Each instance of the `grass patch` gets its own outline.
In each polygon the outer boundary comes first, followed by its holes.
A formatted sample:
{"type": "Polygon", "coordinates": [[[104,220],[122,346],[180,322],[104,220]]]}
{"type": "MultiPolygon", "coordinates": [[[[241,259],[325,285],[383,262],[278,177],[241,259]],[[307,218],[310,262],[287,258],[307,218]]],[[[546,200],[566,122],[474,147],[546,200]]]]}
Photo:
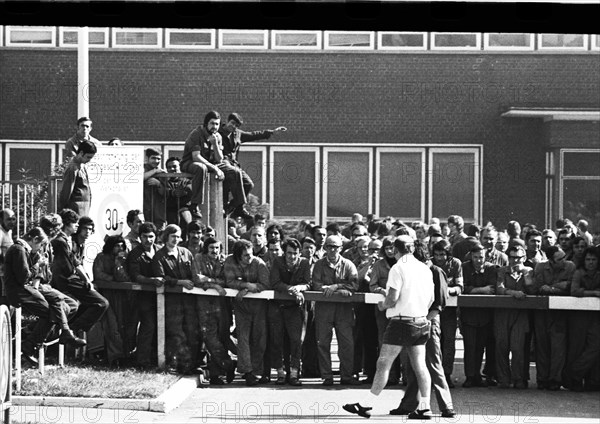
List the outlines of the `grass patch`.
{"type": "Polygon", "coordinates": [[[14,391],[14,395],[34,396],[83,397],[137,399],[155,399],[180,378],[178,376],[160,372],[144,371],[139,371],[132,369],[113,369],[105,367],[70,365],[64,368],[48,366],[43,377],[36,368],[24,369],[22,375],[22,391],[14,391]]]}

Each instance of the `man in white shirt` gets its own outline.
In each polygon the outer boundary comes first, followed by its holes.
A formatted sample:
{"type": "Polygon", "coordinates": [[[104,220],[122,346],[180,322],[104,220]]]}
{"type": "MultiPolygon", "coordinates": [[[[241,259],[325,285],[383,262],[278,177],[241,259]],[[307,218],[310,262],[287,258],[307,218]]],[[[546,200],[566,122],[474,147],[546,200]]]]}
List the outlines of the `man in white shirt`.
{"type": "MultiPolygon", "coordinates": [[[[426,265],[414,258],[414,241],[410,236],[398,236],[394,243],[397,262],[390,271],[386,288],[386,298],[377,305],[380,311],[386,310],[386,315],[390,320],[384,334],[383,342],[377,364],[377,369],[370,392],[363,404],[371,405],[386,385],[392,364],[401,351],[406,348],[418,381],[420,396],[420,407],[408,415],[409,419],[431,419],[430,400],[431,378],[427,369],[425,360],[426,354],[425,345],[429,336],[430,323],[427,319],[429,308],[434,300],[434,285],[431,271],[426,265]]],[[[342,405],[344,410],[369,419],[372,407],[363,406],[359,403],[342,405]]]]}

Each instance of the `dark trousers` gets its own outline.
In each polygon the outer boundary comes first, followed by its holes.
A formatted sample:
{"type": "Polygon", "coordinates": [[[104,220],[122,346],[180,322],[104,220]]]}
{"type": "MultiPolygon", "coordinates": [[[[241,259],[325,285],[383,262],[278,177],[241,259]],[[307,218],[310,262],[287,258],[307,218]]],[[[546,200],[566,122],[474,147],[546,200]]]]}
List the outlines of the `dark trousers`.
{"type": "Polygon", "coordinates": [[[247,196],[254,186],[253,182],[247,174],[240,167],[225,161],[218,165],[218,166],[225,175],[223,187],[223,202],[224,206],[230,205],[234,207],[243,206],[247,201],[247,196]],[[229,194],[231,193],[232,199],[229,203],[229,194]]]}
{"type": "MultiPolygon", "coordinates": [[[[451,394],[444,374],[444,370],[442,365],[441,334],[440,321],[439,316],[431,319],[431,326],[430,335],[426,345],[426,365],[431,376],[432,388],[436,397],[440,410],[453,409],[453,404],[451,394]]],[[[405,369],[407,384],[406,390],[401,402],[400,408],[412,411],[417,409],[419,405],[419,398],[418,394],[419,390],[416,376],[410,362],[406,349],[401,351],[402,360],[406,365],[405,369]]]]}
{"type": "Polygon", "coordinates": [[[75,283],[68,283],[66,289],[65,294],[79,301],[80,305],[77,313],[70,324],[72,331],[82,330],[87,332],[94,324],[100,320],[107,310],[109,306],[108,300],[95,290],[89,290],[81,284],[75,283]]]}
{"type": "Polygon", "coordinates": [[[497,374],[499,382],[505,384],[521,382],[526,382],[525,367],[525,347],[526,335],[529,330],[529,319],[527,310],[509,309],[497,309],[494,316],[495,328],[497,374]],[[509,361],[509,355],[513,356],[509,361]]]}
{"type": "Polygon", "coordinates": [[[569,365],[567,366],[568,374],[568,383],[575,381],[580,383],[585,377],[587,385],[595,379],[593,373],[600,363],[600,312],[594,311],[571,311],[571,315],[569,321],[569,365]]]}
{"type": "Polygon", "coordinates": [[[353,305],[349,303],[329,303],[324,302],[315,304],[315,316],[317,344],[321,377],[325,379],[333,377],[331,361],[331,344],[334,327],[338,344],[338,355],[340,362],[340,376],[342,380],[348,380],[352,379],[353,364],[354,358],[354,348],[353,331],[355,322],[353,305]]]}
{"type": "Polygon", "coordinates": [[[318,360],[318,353],[316,335],[316,327],[314,319],[314,310],[315,302],[305,302],[304,338],[302,346],[302,376],[306,378],[311,378],[320,377],[320,374],[318,360]]]}
{"type": "Polygon", "coordinates": [[[355,304],[354,306],[356,321],[354,329],[354,366],[353,373],[358,374],[363,370],[368,377],[374,377],[376,369],[376,364],[379,352],[377,325],[375,317],[375,305],[369,304],[355,304]]]}
{"type": "Polygon", "coordinates": [[[173,364],[173,360],[176,359],[180,370],[185,371],[193,369],[196,364],[197,354],[197,350],[199,342],[199,333],[198,322],[196,312],[196,303],[193,295],[167,293],[165,297],[165,302],[166,314],[165,318],[166,340],[166,348],[167,360],[173,364]]]}
{"type": "Polygon", "coordinates": [[[191,203],[198,205],[203,204],[205,182],[208,176],[208,171],[207,166],[203,164],[198,162],[186,162],[181,163],[181,171],[192,174],[192,190],[191,203]]]}
{"type": "Polygon", "coordinates": [[[140,292],[137,297],[137,306],[139,327],[137,337],[136,359],[138,364],[144,366],[150,366],[156,362],[156,330],[157,324],[156,297],[155,293],[150,293],[140,292]]]}
{"type": "Polygon", "coordinates": [[[542,383],[553,382],[560,383],[562,380],[562,373],[566,362],[567,344],[567,312],[558,310],[535,310],[534,317],[536,360],[536,367],[537,381],[542,383]]]}
{"type": "Polygon", "coordinates": [[[208,363],[209,372],[211,377],[214,377],[225,374],[232,368],[232,361],[227,352],[227,350],[221,341],[220,328],[221,309],[220,307],[221,299],[205,296],[196,296],[196,309],[201,335],[205,346],[210,356],[208,363]]]}
{"type": "Polygon", "coordinates": [[[302,333],[304,317],[304,309],[299,305],[292,304],[288,305],[282,305],[277,302],[270,302],[268,312],[268,319],[270,342],[270,363],[271,367],[276,369],[283,368],[286,361],[291,368],[299,369],[300,365],[302,348],[302,333]],[[286,355],[286,350],[284,347],[287,333],[289,344],[289,354],[286,355]]]}
{"type": "Polygon", "coordinates": [[[442,357],[444,372],[448,375],[452,374],[455,357],[456,346],[455,348],[457,325],[457,307],[446,307],[441,313],[440,317],[441,323],[441,339],[442,357]]]}
{"type": "Polygon", "coordinates": [[[464,362],[465,376],[468,378],[475,378],[477,379],[481,377],[481,368],[483,360],[483,356],[484,350],[488,342],[488,338],[492,337],[493,328],[491,324],[480,326],[474,326],[463,322],[461,326],[461,332],[463,336],[464,350],[464,362]]]}
{"type": "Polygon", "coordinates": [[[119,290],[109,290],[103,289],[102,293],[109,302],[109,308],[106,313],[102,316],[101,323],[104,334],[104,342],[105,348],[109,362],[121,358],[128,358],[136,348],[136,342],[138,318],[138,304],[135,292],[126,292],[119,290]]]}
{"type": "Polygon", "coordinates": [[[260,299],[244,299],[241,301],[234,301],[234,307],[238,341],[238,372],[242,374],[251,372],[256,375],[263,375],[263,362],[266,349],[266,340],[268,331],[266,321],[267,307],[265,301],[260,299]]]}

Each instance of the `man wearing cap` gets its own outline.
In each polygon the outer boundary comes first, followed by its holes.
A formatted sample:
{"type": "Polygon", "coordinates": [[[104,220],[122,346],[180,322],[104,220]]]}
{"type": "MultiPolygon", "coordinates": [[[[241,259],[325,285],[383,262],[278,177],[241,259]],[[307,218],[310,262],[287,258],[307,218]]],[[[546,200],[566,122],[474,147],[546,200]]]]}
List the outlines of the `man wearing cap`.
{"type": "Polygon", "coordinates": [[[191,197],[190,210],[194,218],[201,217],[198,206],[203,203],[204,195],[204,184],[209,172],[215,174],[217,180],[224,180],[224,173],[217,166],[223,159],[223,149],[221,136],[218,132],[221,121],[221,115],[216,111],[211,111],[205,115],[203,125],[196,128],[189,134],[185,143],[181,164],[181,169],[185,172],[192,174],[192,193],[191,197]]]}
{"type": "Polygon", "coordinates": [[[237,159],[237,155],[240,149],[242,143],[265,139],[269,139],[273,135],[274,131],[270,130],[247,132],[239,130],[243,123],[242,117],[237,113],[231,113],[228,117],[228,122],[220,128],[219,132],[223,141],[223,160],[219,167],[225,174],[224,189],[223,187],[224,204],[226,212],[232,212],[232,217],[242,216],[245,220],[252,217],[244,207],[247,202],[247,196],[254,187],[254,183],[247,173],[242,169],[237,159]],[[228,203],[229,196],[229,192],[231,192],[232,198],[228,203]]]}
{"type": "MultiPolygon", "coordinates": [[[[335,328],[339,347],[338,354],[340,361],[340,384],[347,385],[357,385],[361,382],[353,378],[354,344],[353,338],[354,322],[353,304],[349,303],[327,302],[316,302],[315,309],[315,319],[319,365],[323,385],[328,386],[333,385],[333,377],[330,352],[333,328],[335,328]]],[[[356,267],[351,261],[341,256],[342,240],[340,236],[330,235],[325,240],[326,255],[316,262],[313,271],[313,290],[323,292],[325,297],[329,297],[336,293],[345,296],[351,296],[358,288],[358,275],[356,267]]]]}
{"type": "Polygon", "coordinates": [[[390,321],[385,331],[384,338],[377,364],[377,369],[370,392],[361,403],[345,404],[342,409],[369,419],[372,408],[364,405],[372,405],[387,383],[389,372],[393,362],[403,349],[406,348],[417,379],[420,395],[419,407],[408,415],[408,419],[431,419],[430,402],[431,378],[426,366],[426,352],[425,345],[429,337],[430,325],[427,316],[434,299],[434,285],[432,273],[428,266],[413,257],[414,241],[410,236],[401,235],[394,241],[396,262],[390,271],[386,288],[386,299],[378,303],[378,310],[385,311],[390,321]]]}

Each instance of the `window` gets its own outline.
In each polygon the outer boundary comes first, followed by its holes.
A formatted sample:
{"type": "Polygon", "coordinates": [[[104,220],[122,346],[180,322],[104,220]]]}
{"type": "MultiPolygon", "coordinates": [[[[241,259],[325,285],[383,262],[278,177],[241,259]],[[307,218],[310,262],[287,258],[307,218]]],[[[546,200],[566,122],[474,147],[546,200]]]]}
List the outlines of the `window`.
{"type": "Polygon", "coordinates": [[[268,49],[268,30],[219,30],[219,48],[226,49],[268,49]]]}
{"type": "Polygon", "coordinates": [[[490,33],[488,34],[484,34],[484,49],[489,50],[534,50],[534,35],[525,33],[490,33]]]}
{"type": "Polygon", "coordinates": [[[285,219],[285,218],[318,220],[318,206],[320,195],[320,182],[318,156],[319,149],[315,147],[282,147],[271,147],[270,154],[270,216],[274,218],[285,219]]]}
{"type": "Polygon", "coordinates": [[[557,50],[561,49],[578,50],[587,50],[587,35],[579,34],[538,34],[538,48],[541,50],[557,50]]]}
{"type": "Polygon", "coordinates": [[[453,214],[461,215],[466,221],[474,221],[481,222],[479,201],[480,195],[480,149],[466,148],[430,148],[429,153],[428,173],[429,177],[429,217],[446,217],[453,214]]]}
{"type": "Polygon", "coordinates": [[[5,177],[10,180],[21,180],[23,177],[21,170],[28,170],[27,175],[37,178],[45,178],[50,175],[52,166],[55,164],[55,153],[54,144],[42,145],[44,144],[35,144],[15,143],[15,144],[6,144],[5,177]]]}
{"type": "Polygon", "coordinates": [[[112,45],[116,48],[158,48],[162,47],[162,29],[158,28],[112,28],[112,45]]]}
{"type": "Polygon", "coordinates": [[[212,29],[166,29],[166,41],[165,43],[167,48],[198,49],[214,49],[216,44],[215,39],[216,30],[212,29]]]}
{"type": "Polygon", "coordinates": [[[323,216],[327,219],[345,220],[355,212],[365,215],[372,212],[372,182],[373,178],[372,157],[372,148],[345,148],[341,150],[333,148],[324,148],[323,180],[323,216]]]}
{"type": "Polygon", "coordinates": [[[423,32],[378,32],[378,50],[427,50],[427,33],[423,32]]]}
{"type": "Polygon", "coordinates": [[[591,45],[592,50],[600,50],[600,35],[596,34],[592,34],[594,35],[591,35],[592,47],[591,45]]]}
{"type": "Polygon", "coordinates": [[[56,27],[39,27],[17,26],[6,26],[6,46],[42,47],[52,47],[56,46],[56,27]]]}
{"type": "Polygon", "coordinates": [[[480,50],[481,46],[481,34],[477,33],[440,33],[432,32],[432,50],[480,50]]]}
{"type": "Polygon", "coordinates": [[[252,146],[245,144],[238,154],[238,159],[242,168],[254,182],[254,187],[251,193],[259,198],[259,203],[263,204],[267,202],[266,195],[266,174],[267,170],[266,151],[266,147],[252,146]]]}
{"type": "Polygon", "coordinates": [[[377,164],[379,172],[376,172],[376,201],[375,214],[380,217],[391,216],[405,220],[425,220],[425,195],[426,157],[424,148],[377,148],[377,164]],[[407,202],[406,199],[413,199],[407,202]]]}
{"type": "Polygon", "coordinates": [[[593,230],[600,228],[600,184],[600,150],[594,149],[561,149],[561,157],[559,207],[560,216],[571,219],[575,223],[581,219],[585,219],[593,230]]]}
{"type": "Polygon", "coordinates": [[[321,31],[285,31],[273,30],[271,33],[271,49],[292,50],[320,50],[322,45],[322,38],[321,31]]]}
{"type": "Polygon", "coordinates": [[[356,50],[370,50],[374,49],[374,32],[347,32],[325,31],[324,35],[325,39],[325,49],[356,50]]]}
{"type": "MultiPolygon", "coordinates": [[[[97,47],[108,48],[109,46],[108,37],[109,39],[108,28],[88,28],[88,42],[90,47],[97,47]]],[[[59,27],[59,47],[77,47],[79,30],[75,27],[59,27]]]]}

